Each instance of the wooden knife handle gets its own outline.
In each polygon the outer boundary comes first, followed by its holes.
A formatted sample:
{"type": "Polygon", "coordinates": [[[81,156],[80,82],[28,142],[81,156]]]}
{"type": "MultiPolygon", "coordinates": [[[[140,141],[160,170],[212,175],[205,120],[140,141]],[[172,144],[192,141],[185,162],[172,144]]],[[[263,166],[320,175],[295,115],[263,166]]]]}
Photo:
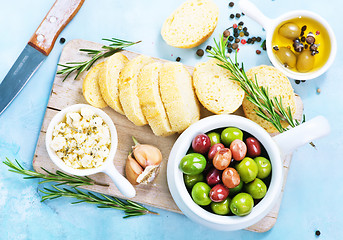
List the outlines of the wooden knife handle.
{"type": "Polygon", "coordinates": [[[70,21],[74,17],[81,7],[85,0],[56,0],[54,4],[45,17],[33,35],[28,43],[30,45],[47,56],[49,55],[59,34],[70,21]]]}

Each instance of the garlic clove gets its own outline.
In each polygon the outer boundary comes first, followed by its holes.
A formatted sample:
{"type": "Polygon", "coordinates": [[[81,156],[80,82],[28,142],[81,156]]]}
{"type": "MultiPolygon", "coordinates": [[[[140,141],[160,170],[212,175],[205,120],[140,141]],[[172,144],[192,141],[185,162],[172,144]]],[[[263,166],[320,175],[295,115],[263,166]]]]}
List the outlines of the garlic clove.
{"type": "Polygon", "coordinates": [[[126,174],[126,178],[128,179],[131,184],[136,185],[138,184],[137,180],[138,176],[142,174],[143,172],[143,168],[137,163],[135,159],[133,159],[131,155],[129,155],[126,162],[125,170],[126,174]]]}
{"type": "Polygon", "coordinates": [[[160,164],[162,160],[162,155],[159,149],[151,145],[144,144],[140,144],[135,147],[134,146],[133,154],[136,160],[144,169],[148,166],[155,166],[160,164]]]}
{"type": "Polygon", "coordinates": [[[140,183],[146,184],[153,181],[155,178],[157,174],[159,167],[159,165],[151,165],[153,166],[148,166],[144,169],[143,173],[141,173],[138,177],[136,181],[137,183],[142,184],[140,183]]]}

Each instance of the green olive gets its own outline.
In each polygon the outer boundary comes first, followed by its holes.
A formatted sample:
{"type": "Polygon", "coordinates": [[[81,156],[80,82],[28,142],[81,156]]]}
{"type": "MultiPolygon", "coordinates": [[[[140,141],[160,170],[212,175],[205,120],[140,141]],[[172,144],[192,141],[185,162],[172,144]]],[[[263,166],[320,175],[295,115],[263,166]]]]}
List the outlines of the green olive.
{"type": "Polygon", "coordinates": [[[292,68],[296,66],[296,60],[297,62],[296,56],[291,50],[286,47],[280,47],[278,51],[274,52],[281,63],[288,66],[292,68]]]}
{"type": "Polygon", "coordinates": [[[286,23],[282,25],[279,29],[278,33],[282,36],[289,39],[295,39],[299,37],[301,33],[301,29],[296,24],[289,22],[291,23],[286,23]]]}
{"type": "Polygon", "coordinates": [[[297,70],[300,72],[307,72],[313,69],[314,64],[315,60],[314,56],[312,56],[310,51],[308,50],[304,50],[306,51],[301,52],[298,57],[297,66],[297,70]]]}

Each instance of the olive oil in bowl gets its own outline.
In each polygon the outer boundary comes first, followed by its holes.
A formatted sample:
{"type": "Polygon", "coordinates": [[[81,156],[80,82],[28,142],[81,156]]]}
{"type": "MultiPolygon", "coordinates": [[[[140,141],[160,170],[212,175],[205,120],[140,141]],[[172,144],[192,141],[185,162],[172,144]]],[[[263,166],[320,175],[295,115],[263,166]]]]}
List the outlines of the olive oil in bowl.
{"type": "Polygon", "coordinates": [[[273,52],[276,56],[276,57],[285,68],[298,73],[307,73],[316,71],[323,67],[328,60],[331,52],[331,43],[328,31],[326,29],[321,23],[309,17],[300,16],[285,21],[281,23],[275,28],[272,39],[273,52]]]}

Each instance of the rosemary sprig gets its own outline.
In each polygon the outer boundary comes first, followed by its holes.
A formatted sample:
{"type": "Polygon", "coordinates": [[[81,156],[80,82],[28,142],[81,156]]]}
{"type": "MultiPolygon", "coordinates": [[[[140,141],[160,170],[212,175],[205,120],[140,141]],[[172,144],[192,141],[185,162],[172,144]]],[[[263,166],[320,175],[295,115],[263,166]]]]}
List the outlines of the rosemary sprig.
{"type": "Polygon", "coordinates": [[[15,159],[16,164],[12,162],[7,158],[5,159],[7,160],[2,162],[9,167],[9,171],[20,174],[25,175],[24,179],[45,179],[45,180],[38,183],[58,182],[57,186],[58,185],[60,185],[67,184],[73,187],[77,187],[85,185],[98,185],[108,187],[109,185],[105,183],[101,183],[94,180],[86,176],[85,177],[72,175],[69,175],[58,170],[54,173],[51,172],[43,168],[41,169],[44,170],[46,174],[40,173],[33,171],[24,169],[20,163],[16,160],[15,159]]]}
{"type": "Polygon", "coordinates": [[[283,132],[288,129],[282,126],[282,121],[286,121],[291,127],[295,127],[301,124],[298,120],[293,118],[290,107],[284,108],[281,97],[279,98],[275,97],[271,98],[268,92],[268,88],[259,85],[255,75],[255,80],[251,80],[247,77],[242,62],[242,69],[239,68],[239,64],[237,60],[237,51],[236,53],[234,62],[230,58],[226,58],[225,47],[228,41],[223,39],[222,35],[219,43],[215,40],[215,47],[207,51],[213,56],[209,56],[218,60],[222,63],[218,65],[230,71],[233,75],[231,79],[240,83],[241,88],[245,91],[248,100],[254,104],[258,109],[255,109],[257,115],[267,121],[271,123],[279,132],[283,132]]]}
{"type": "Polygon", "coordinates": [[[114,197],[110,197],[100,193],[101,198],[93,193],[89,192],[84,192],[76,188],[72,188],[72,190],[64,188],[58,188],[57,186],[53,186],[52,185],[53,189],[45,188],[39,191],[47,195],[42,197],[42,201],[45,201],[49,199],[54,199],[62,197],[69,197],[77,199],[78,201],[72,203],[72,204],[85,203],[97,204],[99,208],[111,208],[124,211],[125,213],[124,218],[149,214],[159,215],[158,213],[150,211],[146,208],[132,201],[128,200],[124,201],[114,197]]]}
{"type": "Polygon", "coordinates": [[[127,41],[115,38],[108,39],[106,38],[101,39],[110,43],[108,46],[104,45],[100,50],[88,49],[79,49],[79,51],[87,53],[91,58],[90,60],[81,62],[69,62],[65,64],[58,64],[58,66],[64,67],[56,73],[59,74],[65,75],[63,81],[72,73],[76,70],[77,73],[74,79],[76,79],[80,74],[86,70],[88,71],[91,67],[98,59],[103,58],[109,57],[115,53],[120,51],[127,47],[131,46],[140,42],[142,41],[135,42],[127,41]]]}
{"type": "Polygon", "coordinates": [[[9,167],[9,171],[20,174],[25,175],[24,179],[36,179],[41,178],[46,180],[38,183],[46,183],[55,181],[60,182],[55,185],[51,185],[52,189],[48,188],[44,188],[44,190],[38,190],[45,194],[40,201],[50,200],[62,197],[66,197],[75,198],[79,200],[71,204],[83,203],[83,202],[95,204],[98,204],[98,208],[111,208],[121,210],[125,212],[124,218],[149,214],[159,215],[158,213],[151,211],[144,207],[132,201],[128,200],[123,200],[113,197],[107,196],[102,193],[100,197],[90,192],[84,192],[76,188],[76,187],[84,185],[93,185],[95,184],[103,186],[109,186],[106,184],[99,183],[87,177],[75,176],[66,174],[60,171],[56,171],[56,174],[50,172],[43,168],[42,168],[47,174],[38,173],[34,171],[29,170],[25,170],[16,159],[16,164],[12,163],[7,157],[5,161],[2,162],[9,167]],[[59,188],[58,186],[63,184],[67,184],[71,186],[72,190],[65,188],[59,188]]]}

